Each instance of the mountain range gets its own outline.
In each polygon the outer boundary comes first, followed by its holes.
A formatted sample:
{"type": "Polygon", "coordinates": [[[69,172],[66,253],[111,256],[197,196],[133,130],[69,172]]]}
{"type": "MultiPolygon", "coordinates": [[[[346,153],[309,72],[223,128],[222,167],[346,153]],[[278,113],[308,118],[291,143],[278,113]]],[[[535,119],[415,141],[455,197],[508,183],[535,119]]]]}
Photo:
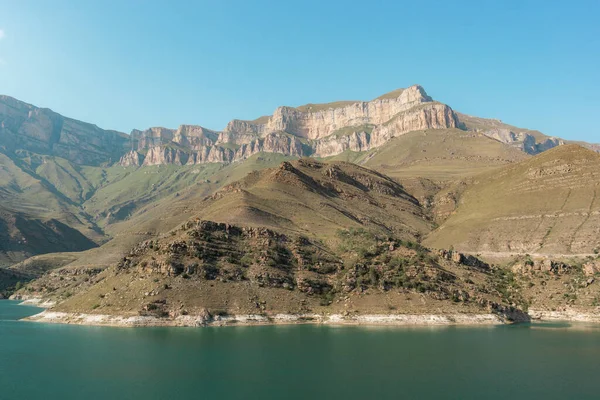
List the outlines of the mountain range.
{"type": "Polygon", "coordinates": [[[493,120],[464,115],[429,97],[421,85],[393,91],[370,101],[350,101],[277,108],[273,114],[252,121],[232,120],[221,132],[190,124],[173,129],[156,127],[124,133],[103,129],[0,95],[0,291],[13,291],[16,280],[31,281],[17,296],[50,298],[63,312],[100,311],[111,314],[181,315],[174,307],[198,316],[207,309],[238,313],[263,312],[354,311],[383,313],[388,306],[424,313],[442,305],[446,312],[494,310],[509,320],[512,312],[532,306],[547,309],[563,305],[590,306],[595,300],[595,288],[580,282],[582,276],[593,276],[600,263],[594,261],[600,249],[600,154],[600,145],[565,140],[493,120]],[[558,300],[524,287],[522,280],[539,283],[544,278],[533,270],[555,273],[557,281],[570,282],[568,296],[558,300]],[[439,302],[419,304],[420,292],[439,302]],[[119,293],[119,301],[110,293],[109,286],[119,293]]]}

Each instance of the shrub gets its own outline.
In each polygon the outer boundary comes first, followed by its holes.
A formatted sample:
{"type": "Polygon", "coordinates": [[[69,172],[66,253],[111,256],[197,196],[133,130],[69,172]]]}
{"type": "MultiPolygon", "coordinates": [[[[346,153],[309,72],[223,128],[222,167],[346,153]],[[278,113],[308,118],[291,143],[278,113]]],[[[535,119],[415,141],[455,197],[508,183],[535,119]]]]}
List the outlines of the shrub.
{"type": "Polygon", "coordinates": [[[376,255],[379,253],[378,244],[378,239],[373,233],[362,228],[356,229],[352,228],[347,230],[339,230],[336,236],[340,239],[339,250],[343,252],[354,252],[363,258],[368,258],[376,255]]]}
{"type": "Polygon", "coordinates": [[[245,267],[251,266],[254,262],[254,257],[250,254],[248,253],[243,256],[242,256],[240,260],[240,264],[245,267]]]}
{"type": "Polygon", "coordinates": [[[320,301],[320,305],[322,306],[326,306],[330,305],[333,301],[335,296],[332,290],[323,295],[320,301]]]}

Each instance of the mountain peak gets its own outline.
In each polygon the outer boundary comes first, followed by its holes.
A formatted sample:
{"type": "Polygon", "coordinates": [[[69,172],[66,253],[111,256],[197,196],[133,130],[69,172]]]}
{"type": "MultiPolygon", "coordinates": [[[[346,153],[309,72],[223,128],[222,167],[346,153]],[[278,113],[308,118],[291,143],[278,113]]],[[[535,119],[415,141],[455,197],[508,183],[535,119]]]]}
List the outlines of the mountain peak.
{"type": "Polygon", "coordinates": [[[416,84],[410,86],[406,88],[400,88],[384,94],[376,98],[375,100],[380,100],[395,99],[400,97],[404,93],[410,93],[414,96],[420,96],[427,101],[432,101],[432,97],[428,96],[425,90],[421,85],[416,84]]]}

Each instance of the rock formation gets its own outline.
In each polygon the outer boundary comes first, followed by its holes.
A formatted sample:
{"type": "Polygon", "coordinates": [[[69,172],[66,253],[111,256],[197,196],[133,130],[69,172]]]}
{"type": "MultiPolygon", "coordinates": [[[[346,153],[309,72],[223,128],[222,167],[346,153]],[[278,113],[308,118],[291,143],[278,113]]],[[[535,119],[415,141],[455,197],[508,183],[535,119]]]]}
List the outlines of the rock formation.
{"type": "Polygon", "coordinates": [[[339,154],[347,150],[363,151],[380,146],[396,136],[415,130],[456,128],[459,124],[458,118],[449,106],[433,101],[419,85],[395,91],[369,102],[344,102],[325,104],[311,104],[299,107],[278,107],[272,116],[260,118],[254,121],[232,120],[222,132],[215,132],[199,126],[182,125],[179,129],[151,128],[145,131],[134,130],[131,135],[131,145],[134,153],[128,153],[121,158],[120,166],[140,165],[139,160],[144,157],[143,165],[172,164],[183,165],[215,162],[228,163],[242,160],[258,152],[269,152],[295,156],[311,156],[325,157],[339,154]]]}
{"type": "Polygon", "coordinates": [[[482,132],[487,136],[494,139],[517,148],[529,154],[534,155],[566,143],[562,140],[554,137],[548,137],[538,141],[532,134],[524,132],[514,132],[508,129],[493,129],[482,132]]]}

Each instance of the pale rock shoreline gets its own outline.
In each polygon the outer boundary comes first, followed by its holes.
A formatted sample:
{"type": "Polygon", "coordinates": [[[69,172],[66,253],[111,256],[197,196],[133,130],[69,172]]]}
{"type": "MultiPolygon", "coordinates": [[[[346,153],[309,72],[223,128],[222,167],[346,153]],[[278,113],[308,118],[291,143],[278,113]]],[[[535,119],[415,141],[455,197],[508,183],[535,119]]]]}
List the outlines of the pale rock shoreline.
{"type": "Polygon", "coordinates": [[[30,298],[22,301],[19,305],[29,306],[33,306],[43,308],[49,308],[53,307],[56,303],[52,301],[39,298],[30,298]]]}
{"type": "Polygon", "coordinates": [[[49,323],[122,327],[167,326],[192,327],[238,325],[269,325],[302,324],[353,325],[392,326],[433,326],[456,325],[500,325],[504,322],[497,316],[493,314],[458,314],[436,315],[412,315],[408,314],[386,315],[382,314],[368,315],[351,315],[333,314],[329,315],[315,314],[277,314],[268,316],[264,315],[235,315],[207,317],[186,315],[173,318],[160,318],[149,316],[125,316],[97,314],[69,313],[50,311],[48,310],[24,319],[26,321],[49,323]]]}
{"type": "MultiPolygon", "coordinates": [[[[150,316],[129,316],[102,314],[68,313],[48,310],[56,304],[51,301],[38,298],[30,298],[22,301],[19,305],[34,306],[48,309],[40,313],[23,319],[23,321],[46,323],[120,327],[150,327],[154,326],[173,327],[227,326],[305,324],[350,325],[381,326],[448,326],[455,325],[466,326],[489,325],[502,325],[507,323],[496,314],[472,314],[466,313],[444,314],[338,314],[276,314],[272,315],[254,314],[217,316],[197,315],[182,315],[172,318],[161,318],[150,316]]],[[[584,312],[571,309],[556,311],[529,309],[528,314],[532,321],[554,321],[600,323],[600,308],[590,312],[584,312]]]]}
{"type": "Polygon", "coordinates": [[[581,322],[600,323],[600,310],[596,310],[595,312],[583,312],[571,309],[560,311],[556,311],[540,310],[530,309],[528,313],[533,321],[556,321],[581,322]]]}

